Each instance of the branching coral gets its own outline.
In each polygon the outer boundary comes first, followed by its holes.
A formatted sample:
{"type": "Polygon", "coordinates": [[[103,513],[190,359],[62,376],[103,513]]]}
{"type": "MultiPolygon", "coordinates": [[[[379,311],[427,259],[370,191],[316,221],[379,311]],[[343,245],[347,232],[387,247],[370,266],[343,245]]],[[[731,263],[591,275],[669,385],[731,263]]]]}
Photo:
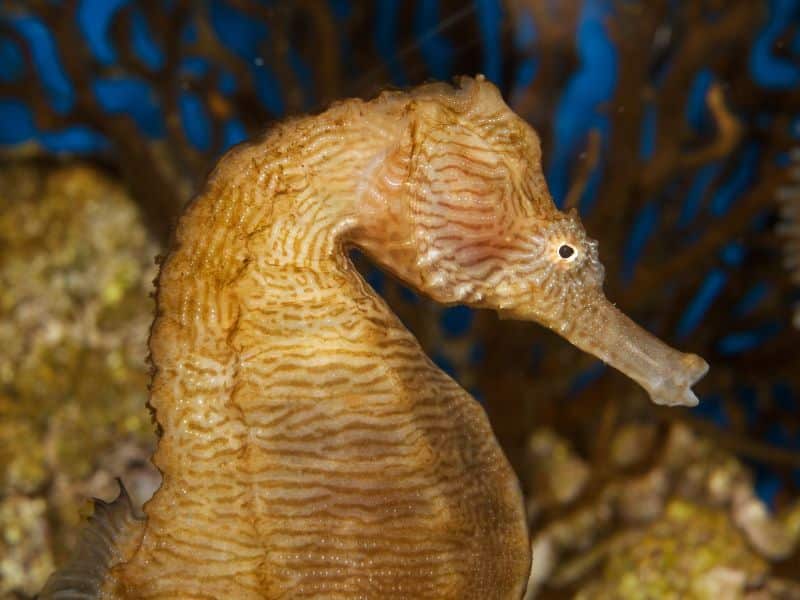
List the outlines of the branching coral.
{"type": "MultiPolygon", "coordinates": [[[[781,214],[783,221],[779,226],[778,231],[784,240],[784,263],[790,274],[791,281],[795,286],[800,286],[800,147],[793,149],[791,155],[792,163],[789,168],[791,169],[791,183],[778,190],[778,198],[781,205],[781,214]]],[[[800,303],[795,309],[794,326],[800,330],[800,303]]]]}

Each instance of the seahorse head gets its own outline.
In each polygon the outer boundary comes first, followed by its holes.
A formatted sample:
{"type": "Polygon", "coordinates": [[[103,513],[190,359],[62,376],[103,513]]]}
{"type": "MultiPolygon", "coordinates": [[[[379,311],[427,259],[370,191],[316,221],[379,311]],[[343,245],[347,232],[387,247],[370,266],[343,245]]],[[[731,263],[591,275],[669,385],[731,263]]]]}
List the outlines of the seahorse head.
{"type": "Polygon", "coordinates": [[[603,291],[604,269],[598,258],[598,243],[588,237],[576,213],[559,211],[552,200],[542,172],[540,141],[535,131],[506,105],[496,87],[481,77],[461,79],[457,87],[437,83],[415,89],[403,108],[408,132],[396,146],[381,155],[381,162],[369,171],[371,196],[362,199],[367,209],[381,205],[381,218],[359,244],[388,269],[437,301],[497,310],[505,317],[538,322],[566,337],[570,342],[611,364],[641,384],[656,403],[694,405],[698,401],[690,388],[707,370],[707,364],[699,356],[677,352],[637,326],[606,299],[603,291]]]}

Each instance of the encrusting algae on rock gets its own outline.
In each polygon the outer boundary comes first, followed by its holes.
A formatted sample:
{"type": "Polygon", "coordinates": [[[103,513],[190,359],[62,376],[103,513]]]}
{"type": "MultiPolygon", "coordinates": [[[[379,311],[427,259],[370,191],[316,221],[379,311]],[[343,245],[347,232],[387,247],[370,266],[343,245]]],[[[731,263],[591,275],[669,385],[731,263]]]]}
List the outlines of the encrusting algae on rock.
{"type": "Polygon", "coordinates": [[[530,548],[520,487],[478,403],[425,356],[415,339],[354,269],[345,250],[354,245],[416,290],[438,301],[498,310],[505,317],[539,322],[637,380],[658,404],[692,405],[698,402],[690,388],[708,369],[703,359],[668,348],[619,312],[602,294],[603,269],[575,214],[559,213],[549,196],[541,170],[539,140],[532,128],[509,109],[492,83],[463,77],[457,87],[432,83],[404,93],[390,91],[371,101],[347,100],[316,116],[286,121],[258,140],[228,152],[182,218],[158,280],[157,315],[149,341],[154,369],[150,401],[162,433],[154,459],[165,480],[144,510],[146,517],[99,539],[105,568],[98,569],[97,547],[88,547],[50,581],[42,597],[73,590],[81,572],[81,597],[132,598],[520,598],[530,569],[530,548]]]}
{"type": "Polygon", "coordinates": [[[140,501],[148,497],[158,480],[156,471],[144,464],[151,449],[154,429],[145,406],[148,371],[145,361],[147,332],[152,316],[151,292],[156,246],[149,238],[135,204],[120,184],[94,167],[70,163],[61,166],[21,161],[0,165],[0,478],[0,598],[10,594],[34,595],[71,546],[87,496],[113,497],[117,487],[114,478],[134,464],[144,477],[125,478],[140,501]]]}
{"type": "Polygon", "coordinates": [[[800,584],[783,578],[789,570],[786,564],[800,541],[800,501],[773,515],[756,495],[753,476],[738,459],[680,423],[659,434],[654,424],[632,421],[618,427],[604,471],[594,470],[559,436],[545,429],[533,433],[529,440],[532,472],[527,496],[534,560],[526,598],[575,597],[587,600],[612,598],[622,600],[657,598],[755,600],[800,598],[800,584]]]}

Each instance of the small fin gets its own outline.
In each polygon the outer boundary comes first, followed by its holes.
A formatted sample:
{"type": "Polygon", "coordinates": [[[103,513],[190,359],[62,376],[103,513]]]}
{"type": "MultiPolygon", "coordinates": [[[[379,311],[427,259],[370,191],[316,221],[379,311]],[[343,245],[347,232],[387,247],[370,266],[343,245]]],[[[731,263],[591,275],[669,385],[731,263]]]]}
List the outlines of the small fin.
{"type": "Polygon", "coordinates": [[[130,498],[121,480],[117,479],[120,491],[116,499],[110,503],[94,498],[94,511],[81,532],[78,543],[71,558],[59,569],[51,575],[39,596],[39,600],[84,600],[100,598],[101,590],[109,569],[121,561],[122,557],[121,549],[128,545],[132,538],[140,532],[144,524],[144,518],[136,513],[130,498]]]}

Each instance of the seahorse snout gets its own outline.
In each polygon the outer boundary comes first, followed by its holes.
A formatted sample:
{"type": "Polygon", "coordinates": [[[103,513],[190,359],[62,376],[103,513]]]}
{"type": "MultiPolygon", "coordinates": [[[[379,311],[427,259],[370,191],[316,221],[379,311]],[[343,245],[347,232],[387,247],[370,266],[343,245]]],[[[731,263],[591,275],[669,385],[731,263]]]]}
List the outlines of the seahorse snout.
{"type": "Polygon", "coordinates": [[[676,364],[668,365],[667,372],[671,379],[661,379],[658,373],[654,372],[649,385],[643,384],[656,404],[671,405],[696,406],[699,402],[691,387],[696,383],[708,372],[709,366],[705,360],[694,354],[679,354],[676,364]]]}
{"type": "Polygon", "coordinates": [[[647,391],[654,403],[671,406],[694,406],[698,404],[698,399],[691,387],[705,375],[709,367],[705,360],[694,354],[683,353],[669,346],[639,326],[604,298],[580,313],[576,318],[576,322],[566,335],[567,339],[580,348],[596,356],[637,382],[647,391]]]}

